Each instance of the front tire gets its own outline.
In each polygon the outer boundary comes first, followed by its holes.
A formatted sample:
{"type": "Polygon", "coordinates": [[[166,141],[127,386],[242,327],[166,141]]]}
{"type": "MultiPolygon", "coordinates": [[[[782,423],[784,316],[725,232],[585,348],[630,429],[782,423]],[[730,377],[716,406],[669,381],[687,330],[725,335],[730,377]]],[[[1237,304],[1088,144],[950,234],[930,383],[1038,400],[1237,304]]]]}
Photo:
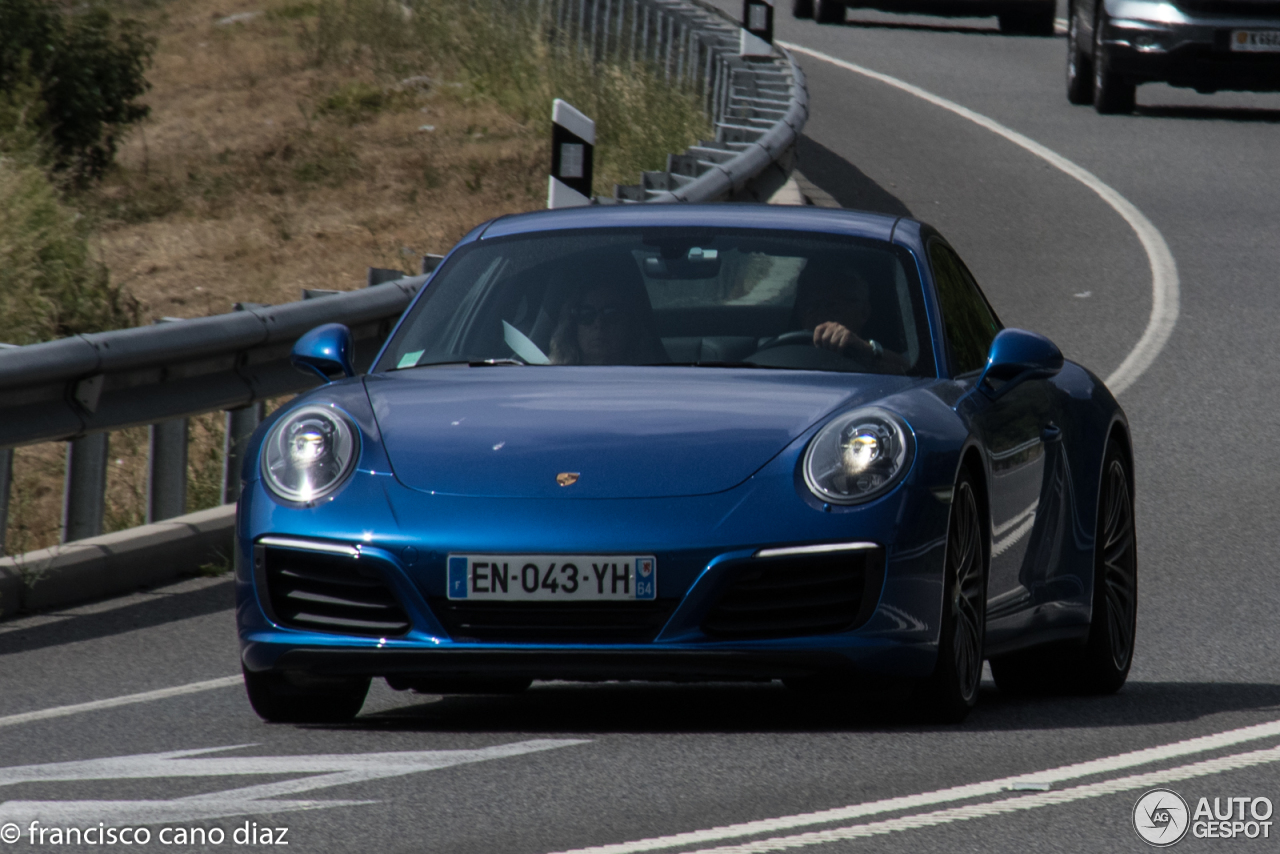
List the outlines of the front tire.
{"type": "Polygon", "coordinates": [[[818,24],[843,24],[846,19],[846,8],[843,2],[836,0],[814,0],[814,17],[818,24]]]}
{"type": "Polygon", "coordinates": [[[1100,16],[1095,28],[1095,33],[1092,63],[1094,72],[1093,101],[1095,109],[1099,114],[1131,114],[1136,106],[1136,82],[1117,73],[1111,67],[1111,58],[1102,40],[1105,18],[1100,16]]]}
{"type": "Polygon", "coordinates": [[[945,560],[944,594],[937,663],[934,672],[920,687],[916,698],[924,704],[928,719],[941,723],[958,723],[964,720],[978,699],[984,657],[987,551],[976,491],[971,476],[965,470],[954,487],[948,530],[945,560]]]}
{"type": "Polygon", "coordinates": [[[243,676],[250,703],[256,713],[266,721],[276,723],[337,723],[349,721],[358,714],[365,700],[371,681],[369,677],[309,680],[283,673],[269,672],[256,673],[242,667],[243,676]]]}
{"type": "Polygon", "coordinates": [[[1067,97],[1069,102],[1076,105],[1087,105],[1093,103],[1094,95],[1094,75],[1092,52],[1080,44],[1079,23],[1074,9],[1068,18],[1067,49],[1067,97]]]}
{"type": "Polygon", "coordinates": [[[799,19],[810,19],[814,17],[814,0],[792,0],[792,13],[794,18],[799,19]]]}

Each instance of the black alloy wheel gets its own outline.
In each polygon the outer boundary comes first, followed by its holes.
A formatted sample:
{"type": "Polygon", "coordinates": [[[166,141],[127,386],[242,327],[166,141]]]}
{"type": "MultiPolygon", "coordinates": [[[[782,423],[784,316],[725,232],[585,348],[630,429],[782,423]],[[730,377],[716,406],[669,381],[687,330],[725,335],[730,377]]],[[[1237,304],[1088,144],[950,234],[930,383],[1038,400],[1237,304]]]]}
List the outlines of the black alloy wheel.
{"type": "Polygon", "coordinates": [[[1136,82],[1112,70],[1109,52],[1102,39],[1106,18],[1105,13],[1100,13],[1094,31],[1092,64],[1094,73],[1093,100],[1095,110],[1100,114],[1131,114],[1136,106],[1136,82]]]}
{"type": "Polygon", "coordinates": [[[814,17],[814,0],[792,0],[792,13],[794,18],[799,19],[810,19],[814,17]]]}
{"type": "Polygon", "coordinates": [[[1088,643],[1081,658],[1078,676],[1080,691],[1093,694],[1113,693],[1125,684],[1131,665],[1136,631],[1137,571],[1135,518],[1128,465],[1121,449],[1113,439],[1108,444],[1100,493],[1095,546],[1095,572],[1092,616],[1088,643]]]}
{"type": "Polygon", "coordinates": [[[264,720],[275,723],[337,723],[349,721],[358,714],[365,700],[371,681],[368,677],[342,678],[319,680],[305,680],[282,673],[268,672],[256,673],[242,667],[243,676],[250,703],[256,713],[264,720]]]}
{"type": "Polygon", "coordinates": [[[1130,472],[1125,455],[1116,441],[1110,440],[1104,458],[1095,535],[1094,582],[1090,631],[1084,646],[1049,646],[991,659],[993,676],[1000,691],[1016,694],[1112,694],[1124,685],[1131,666],[1136,628],[1137,580],[1136,541],[1130,472]]]}
{"type": "Polygon", "coordinates": [[[1091,51],[1080,44],[1079,23],[1077,13],[1073,7],[1068,18],[1067,47],[1067,97],[1069,102],[1076,105],[1085,105],[1092,104],[1094,99],[1094,74],[1091,51]]]}
{"type": "Polygon", "coordinates": [[[977,497],[971,476],[966,471],[961,473],[953,491],[945,558],[944,594],[937,663],[934,672],[920,687],[918,697],[925,705],[924,712],[931,720],[942,723],[960,723],[977,702],[984,660],[986,583],[987,577],[987,551],[977,497]]]}
{"type": "Polygon", "coordinates": [[[846,19],[846,7],[841,0],[814,0],[814,19],[821,24],[844,24],[846,19]]]}

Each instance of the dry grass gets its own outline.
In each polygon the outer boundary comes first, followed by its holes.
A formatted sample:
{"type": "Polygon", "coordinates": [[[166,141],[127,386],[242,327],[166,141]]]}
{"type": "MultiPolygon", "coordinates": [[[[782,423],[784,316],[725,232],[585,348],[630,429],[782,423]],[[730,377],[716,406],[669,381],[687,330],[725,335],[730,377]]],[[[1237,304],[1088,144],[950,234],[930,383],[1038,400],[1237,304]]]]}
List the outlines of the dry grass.
{"type": "MultiPolygon", "coordinates": [[[[147,98],[152,116],[122,145],[115,167],[100,185],[75,201],[95,228],[94,253],[136,305],[140,321],[223,313],[235,302],[279,303],[297,300],[302,288],[351,289],[362,285],[369,265],[416,272],[421,254],[443,252],[478,222],[501,214],[542,207],[545,202],[550,100],[562,96],[598,119],[597,192],[609,192],[613,182],[635,181],[641,169],[662,169],[667,151],[679,150],[709,130],[693,98],[671,90],[644,69],[601,68],[500,27],[479,0],[411,0],[412,13],[382,0],[229,0],[214,6],[193,0],[141,0],[131,10],[159,40],[147,98]]],[[[6,551],[17,554],[59,541],[65,445],[23,447],[16,452],[6,551]]],[[[106,530],[129,527],[145,521],[148,432],[140,427],[111,434],[106,530]]],[[[220,498],[223,419],[216,413],[192,420],[187,510],[214,506],[220,498]]]]}
{"type": "MultiPolygon", "coordinates": [[[[492,105],[414,86],[391,92],[370,68],[315,68],[298,42],[296,22],[260,16],[245,23],[218,26],[207,5],[180,1],[168,6],[152,80],[152,119],[122,148],[118,168],[104,184],[94,205],[100,224],[102,256],[116,280],[141,301],[144,317],[193,316],[226,311],[237,301],[276,303],[298,299],[301,287],[350,289],[361,284],[368,265],[415,271],[420,254],[443,251],[477,223],[495,215],[537,207],[544,191],[545,142],[492,105]],[[376,92],[372,108],[360,108],[360,92],[376,92]]],[[[256,3],[219,7],[217,17],[255,9],[256,3]]]]}

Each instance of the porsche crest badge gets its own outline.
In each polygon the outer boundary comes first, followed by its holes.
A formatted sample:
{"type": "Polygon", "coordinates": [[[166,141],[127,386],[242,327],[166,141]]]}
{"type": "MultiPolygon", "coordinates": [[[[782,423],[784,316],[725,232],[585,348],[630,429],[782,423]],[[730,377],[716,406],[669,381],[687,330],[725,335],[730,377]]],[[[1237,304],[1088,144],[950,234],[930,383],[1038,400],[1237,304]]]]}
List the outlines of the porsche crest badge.
{"type": "Polygon", "coordinates": [[[560,487],[565,487],[570,486],[577,482],[580,476],[580,473],[574,472],[563,472],[556,475],[556,481],[560,487]]]}

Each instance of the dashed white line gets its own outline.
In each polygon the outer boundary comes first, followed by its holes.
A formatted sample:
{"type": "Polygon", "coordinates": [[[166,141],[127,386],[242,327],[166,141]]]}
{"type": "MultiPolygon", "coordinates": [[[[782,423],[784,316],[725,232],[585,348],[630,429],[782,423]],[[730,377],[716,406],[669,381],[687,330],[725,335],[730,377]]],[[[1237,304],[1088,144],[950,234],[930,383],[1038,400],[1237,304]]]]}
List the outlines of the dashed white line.
{"type": "Polygon", "coordinates": [[[1158,230],[1136,207],[1115,190],[1087,170],[1028,137],[982,114],[902,80],[800,45],[778,41],[788,50],[818,59],[889,85],[969,120],[1028,151],[1088,187],[1121,216],[1136,234],[1147,256],[1152,273],[1152,306],[1147,326],[1139,340],[1121,363],[1105,381],[1111,391],[1118,395],[1133,384],[1152,364],[1169,339],[1177,320],[1179,311],[1179,279],[1175,261],[1167,244],[1158,230]]]}
{"type": "Polygon", "coordinates": [[[1037,784],[1054,784],[1137,767],[1229,747],[1251,741],[1280,736],[1280,720],[1260,724],[1032,773],[952,787],[935,791],[868,802],[822,811],[761,820],[645,839],[566,851],[558,854],[628,854],[672,848],[686,848],[690,846],[802,828],[988,796],[1037,784]]]}
{"type": "Polygon", "coordinates": [[[83,703],[63,706],[0,717],[0,727],[8,726],[134,704],[148,702],[242,684],[242,677],[237,675],[191,683],[184,685],[83,703]]]}

